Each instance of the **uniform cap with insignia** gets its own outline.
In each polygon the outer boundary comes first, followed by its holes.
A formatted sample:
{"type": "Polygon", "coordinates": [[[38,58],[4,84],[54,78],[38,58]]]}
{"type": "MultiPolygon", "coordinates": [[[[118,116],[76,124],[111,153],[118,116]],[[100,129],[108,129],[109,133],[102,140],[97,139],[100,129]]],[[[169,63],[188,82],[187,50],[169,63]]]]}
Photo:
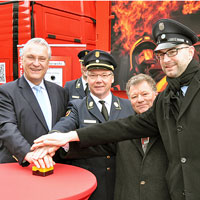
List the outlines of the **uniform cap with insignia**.
{"type": "Polygon", "coordinates": [[[104,51],[100,50],[93,50],[86,55],[84,59],[84,65],[86,66],[87,70],[96,69],[107,69],[113,71],[117,66],[116,62],[113,56],[110,54],[104,51]]]}
{"type": "Polygon", "coordinates": [[[90,51],[88,50],[83,50],[79,52],[77,56],[78,56],[80,62],[83,62],[84,58],[90,51]]]}
{"type": "Polygon", "coordinates": [[[195,44],[198,40],[198,38],[197,36],[191,29],[184,25],[174,20],[170,19],[159,19],[154,25],[152,31],[152,35],[154,39],[154,40],[157,44],[157,46],[154,51],[158,51],[164,49],[172,48],[180,44],[186,44],[191,45],[195,44]]]}

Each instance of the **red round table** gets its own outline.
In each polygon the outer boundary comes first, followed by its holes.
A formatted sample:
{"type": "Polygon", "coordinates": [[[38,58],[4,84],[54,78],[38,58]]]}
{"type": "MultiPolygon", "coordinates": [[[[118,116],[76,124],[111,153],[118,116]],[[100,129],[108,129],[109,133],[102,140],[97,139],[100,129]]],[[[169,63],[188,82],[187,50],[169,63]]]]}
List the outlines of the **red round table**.
{"type": "Polygon", "coordinates": [[[87,200],[92,193],[95,189],[97,185],[96,177],[90,172],[84,169],[77,167],[69,165],[61,164],[56,164],[54,167],[54,173],[48,176],[44,177],[40,176],[32,175],[32,166],[25,167],[21,167],[18,163],[7,163],[5,164],[0,164],[0,191],[1,199],[6,199],[10,200],[14,199],[21,200],[36,200],[40,199],[45,200],[55,200],[59,199],[74,200],[87,200]]]}

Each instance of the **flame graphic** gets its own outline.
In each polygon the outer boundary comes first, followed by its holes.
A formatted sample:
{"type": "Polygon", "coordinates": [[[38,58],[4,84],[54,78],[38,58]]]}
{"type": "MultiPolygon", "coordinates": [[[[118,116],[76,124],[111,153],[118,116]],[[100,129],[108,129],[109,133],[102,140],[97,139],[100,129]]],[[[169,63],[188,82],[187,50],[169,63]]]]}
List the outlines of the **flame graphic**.
{"type": "Polygon", "coordinates": [[[152,30],[152,26],[158,19],[165,18],[170,18],[172,12],[176,11],[180,11],[183,15],[194,13],[200,9],[200,1],[167,1],[116,1],[112,3],[111,11],[116,17],[115,23],[113,27],[116,39],[112,46],[112,50],[114,50],[120,46],[122,47],[121,53],[124,54],[129,51],[134,43],[145,34],[150,35],[152,30]]]}

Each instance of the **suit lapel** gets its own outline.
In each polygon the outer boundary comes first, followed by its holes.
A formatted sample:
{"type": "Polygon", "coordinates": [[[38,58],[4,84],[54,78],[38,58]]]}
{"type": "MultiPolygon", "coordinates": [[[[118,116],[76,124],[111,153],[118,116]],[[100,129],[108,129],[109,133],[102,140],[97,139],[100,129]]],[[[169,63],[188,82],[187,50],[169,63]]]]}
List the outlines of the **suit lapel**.
{"type": "Polygon", "coordinates": [[[105,122],[105,120],[102,114],[98,108],[96,104],[90,95],[88,95],[87,99],[86,97],[87,108],[90,113],[94,116],[95,116],[95,118],[99,120],[101,123],[105,122]]]}
{"type": "Polygon", "coordinates": [[[118,117],[121,111],[121,107],[120,102],[118,98],[112,94],[112,101],[110,115],[109,120],[113,120],[118,119],[118,117]]]}
{"type": "Polygon", "coordinates": [[[19,80],[19,86],[21,90],[22,95],[26,100],[32,109],[35,114],[38,118],[41,123],[45,128],[48,132],[48,128],[44,117],[39,105],[35,96],[32,90],[27,82],[24,77],[23,75],[19,80]]]}
{"type": "Polygon", "coordinates": [[[195,76],[187,90],[186,95],[183,100],[182,104],[178,118],[178,120],[179,120],[186,110],[195,96],[198,91],[199,91],[200,87],[200,80],[199,82],[200,76],[200,70],[195,76]]]}
{"type": "Polygon", "coordinates": [[[77,79],[76,85],[76,89],[79,94],[81,98],[85,97],[85,94],[82,82],[82,81],[81,77],[80,79],[77,79]]]}

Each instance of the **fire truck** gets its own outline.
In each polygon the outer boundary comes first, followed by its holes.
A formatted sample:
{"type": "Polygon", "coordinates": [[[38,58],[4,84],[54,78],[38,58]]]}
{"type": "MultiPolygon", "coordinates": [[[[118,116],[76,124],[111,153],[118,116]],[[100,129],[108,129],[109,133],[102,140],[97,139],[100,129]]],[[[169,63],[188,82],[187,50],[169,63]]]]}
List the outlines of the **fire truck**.
{"type": "Polygon", "coordinates": [[[20,77],[23,73],[20,54],[23,46],[28,40],[34,37],[40,37],[45,39],[50,45],[52,49],[52,58],[50,62],[50,67],[45,78],[64,86],[65,82],[75,79],[81,76],[80,66],[77,55],[80,50],[87,49],[91,50],[96,49],[101,49],[106,51],[110,51],[110,1],[81,1],[0,1],[0,25],[1,23],[0,34],[0,84],[15,80],[20,77]]]}

